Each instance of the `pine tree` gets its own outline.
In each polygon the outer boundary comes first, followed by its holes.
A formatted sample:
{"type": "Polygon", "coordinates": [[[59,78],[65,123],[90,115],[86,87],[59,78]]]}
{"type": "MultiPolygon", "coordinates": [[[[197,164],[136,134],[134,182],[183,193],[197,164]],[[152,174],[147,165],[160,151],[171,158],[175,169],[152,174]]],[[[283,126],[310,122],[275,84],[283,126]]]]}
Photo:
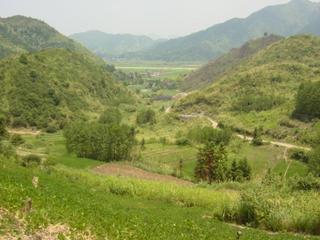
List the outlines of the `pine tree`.
{"type": "Polygon", "coordinates": [[[225,148],[222,146],[216,146],[212,143],[207,143],[205,147],[199,150],[198,157],[197,165],[195,169],[195,175],[196,179],[208,182],[210,184],[213,182],[220,182],[225,181],[227,177],[227,173],[226,162],[227,161],[225,148]]]}

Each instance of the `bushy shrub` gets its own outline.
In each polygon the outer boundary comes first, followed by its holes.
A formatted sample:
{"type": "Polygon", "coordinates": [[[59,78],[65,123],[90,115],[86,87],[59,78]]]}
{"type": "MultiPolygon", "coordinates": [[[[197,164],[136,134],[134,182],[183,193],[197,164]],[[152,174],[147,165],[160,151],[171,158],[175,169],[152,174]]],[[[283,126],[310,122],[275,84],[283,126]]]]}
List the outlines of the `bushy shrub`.
{"type": "Polygon", "coordinates": [[[24,156],[23,156],[21,160],[22,160],[22,166],[26,167],[30,167],[39,166],[41,163],[41,157],[37,155],[33,154],[28,155],[24,156]]]}
{"type": "Polygon", "coordinates": [[[16,157],[16,151],[14,147],[13,147],[11,143],[4,141],[0,141],[0,154],[7,158],[12,157],[16,157]]]}
{"type": "Polygon", "coordinates": [[[315,176],[320,177],[320,146],[318,146],[310,153],[309,158],[309,166],[310,170],[314,175],[315,176]]]}
{"type": "Polygon", "coordinates": [[[11,144],[15,145],[13,146],[18,146],[24,144],[25,142],[25,140],[20,136],[22,135],[16,134],[15,134],[11,136],[10,139],[11,144]]]}
{"type": "Polygon", "coordinates": [[[176,145],[181,146],[186,146],[191,144],[189,140],[187,138],[183,137],[176,139],[176,145]]]}
{"type": "Polygon", "coordinates": [[[238,111],[247,112],[255,111],[259,112],[268,110],[280,105],[285,101],[280,97],[276,96],[262,96],[248,95],[250,96],[245,96],[241,98],[236,102],[234,103],[232,108],[234,111],[238,111]]]}
{"type": "Polygon", "coordinates": [[[148,109],[146,110],[142,110],[137,114],[136,123],[139,125],[148,124],[146,123],[153,124],[156,122],[156,113],[152,109],[148,109]]]}
{"type": "Polygon", "coordinates": [[[59,130],[58,129],[57,127],[53,125],[50,125],[44,130],[48,133],[55,133],[59,130]]]}
{"type": "Polygon", "coordinates": [[[291,178],[290,181],[290,187],[294,190],[298,190],[309,191],[313,190],[318,191],[320,191],[320,178],[316,177],[313,176],[313,175],[309,175],[305,177],[299,177],[291,178]]]}
{"type": "Polygon", "coordinates": [[[294,149],[290,150],[290,158],[291,158],[298,161],[306,163],[310,162],[309,161],[309,156],[307,152],[303,150],[299,149],[294,149]]]}
{"type": "Polygon", "coordinates": [[[196,127],[194,128],[189,130],[188,134],[187,135],[188,139],[189,139],[195,142],[200,143],[207,144],[205,143],[211,142],[215,144],[216,145],[220,145],[220,144],[224,145],[228,145],[230,141],[232,136],[232,132],[231,129],[227,128],[220,130],[222,129],[215,129],[211,127],[196,127]]]}

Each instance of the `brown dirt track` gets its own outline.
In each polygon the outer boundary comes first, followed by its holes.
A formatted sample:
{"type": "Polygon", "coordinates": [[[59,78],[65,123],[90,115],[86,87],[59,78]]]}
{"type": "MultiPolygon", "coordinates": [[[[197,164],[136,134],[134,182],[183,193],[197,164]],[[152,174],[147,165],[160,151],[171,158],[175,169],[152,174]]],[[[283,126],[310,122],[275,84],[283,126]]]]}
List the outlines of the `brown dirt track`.
{"type": "Polygon", "coordinates": [[[184,185],[188,186],[193,184],[191,182],[184,180],[171,176],[163,175],[155,173],[148,172],[144,170],[134,167],[126,165],[114,164],[105,164],[95,168],[94,171],[95,171],[104,175],[115,176],[119,176],[135,178],[146,180],[172,183],[180,185],[184,185]]]}

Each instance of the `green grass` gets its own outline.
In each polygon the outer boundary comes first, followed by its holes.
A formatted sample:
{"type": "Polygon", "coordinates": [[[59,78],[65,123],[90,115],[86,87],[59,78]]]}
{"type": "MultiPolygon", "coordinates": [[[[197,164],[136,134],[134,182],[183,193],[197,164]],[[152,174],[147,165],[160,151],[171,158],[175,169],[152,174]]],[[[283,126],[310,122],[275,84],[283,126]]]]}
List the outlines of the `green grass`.
{"type": "MultiPolygon", "coordinates": [[[[153,185],[149,183],[140,182],[140,188],[136,189],[139,183],[130,181],[124,179],[97,177],[88,173],[72,170],[65,168],[48,171],[36,169],[27,169],[18,166],[8,160],[1,159],[0,164],[0,206],[8,209],[12,212],[19,211],[23,203],[27,198],[31,198],[33,202],[33,208],[26,218],[29,231],[33,231],[50,223],[64,223],[76,230],[89,230],[101,240],[106,236],[110,239],[204,239],[235,239],[238,228],[220,222],[214,219],[214,215],[217,208],[215,202],[214,192],[208,191],[209,196],[182,189],[175,189],[181,191],[180,199],[173,196],[180,196],[174,191],[170,197],[170,202],[160,196],[167,193],[168,186],[153,185]],[[205,200],[202,205],[189,205],[180,201],[189,197],[193,197],[195,204],[197,199],[205,200]],[[40,184],[37,190],[30,184],[33,176],[38,176],[40,184]],[[149,198],[145,193],[154,187],[154,193],[159,193],[163,188],[163,193],[159,195],[150,193],[149,198]],[[121,187],[127,186],[127,191],[121,187]],[[139,196],[139,191],[145,192],[139,196]],[[132,190],[129,194],[128,188],[132,190]]],[[[243,229],[243,239],[319,239],[315,237],[296,236],[291,234],[269,234],[262,231],[250,229],[243,229]]]]}

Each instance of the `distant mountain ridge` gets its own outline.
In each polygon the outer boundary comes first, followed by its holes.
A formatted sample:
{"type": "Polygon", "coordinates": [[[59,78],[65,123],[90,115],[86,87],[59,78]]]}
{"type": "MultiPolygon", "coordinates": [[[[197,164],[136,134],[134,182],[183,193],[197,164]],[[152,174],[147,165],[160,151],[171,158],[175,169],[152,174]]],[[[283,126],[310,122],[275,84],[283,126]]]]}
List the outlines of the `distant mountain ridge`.
{"type": "Polygon", "coordinates": [[[117,55],[120,55],[125,53],[139,51],[147,49],[153,46],[159,42],[158,41],[146,36],[140,36],[129,34],[110,34],[99,31],[87,31],[89,32],[77,33],[70,36],[70,37],[75,40],[79,42],[88,48],[92,51],[101,56],[106,58],[110,58],[117,55]]]}
{"type": "Polygon", "coordinates": [[[265,32],[272,34],[283,36],[290,36],[302,33],[314,34],[319,35],[319,28],[316,23],[319,23],[320,11],[320,3],[313,2],[306,0],[293,0],[286,4],[271,6],[265,8],[252,14],[248,17],[243,19],[235,18],[209,28],[203,31],[197,32],[187,36],[166,41],[155,46],[148,50],[142,51],[124,56],[130,58],[149,60],[182,61],[205,61],[216,58],[227,52],[233,48],[239,47],[247,41],[255,38],[262,37],[265,32]]]}

